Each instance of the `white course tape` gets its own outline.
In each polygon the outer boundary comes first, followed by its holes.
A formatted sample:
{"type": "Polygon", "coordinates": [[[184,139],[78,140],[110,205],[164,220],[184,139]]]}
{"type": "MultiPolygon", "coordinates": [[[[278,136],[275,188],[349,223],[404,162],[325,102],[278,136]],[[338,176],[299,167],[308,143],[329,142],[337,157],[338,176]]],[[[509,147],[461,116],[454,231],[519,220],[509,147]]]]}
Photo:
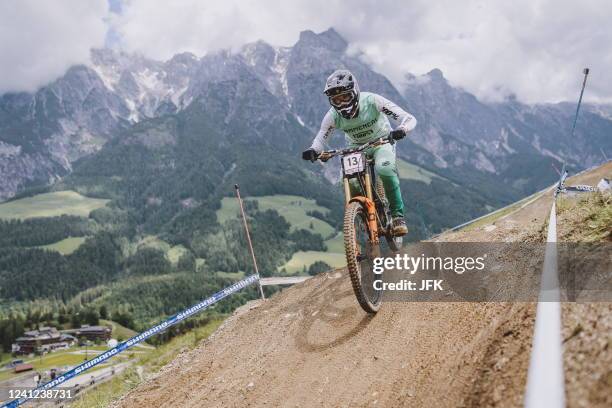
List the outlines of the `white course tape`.
{"type": "Polygon", "coordinates": [[[544,262],[539,299],[536,312],[536,317],[525,399],[525,408],[561,408],[565,406],[563,359],[561,332],[561,310],[557,263],[556,205],[553,200],[549,221],[547,243],[544,262]]]}

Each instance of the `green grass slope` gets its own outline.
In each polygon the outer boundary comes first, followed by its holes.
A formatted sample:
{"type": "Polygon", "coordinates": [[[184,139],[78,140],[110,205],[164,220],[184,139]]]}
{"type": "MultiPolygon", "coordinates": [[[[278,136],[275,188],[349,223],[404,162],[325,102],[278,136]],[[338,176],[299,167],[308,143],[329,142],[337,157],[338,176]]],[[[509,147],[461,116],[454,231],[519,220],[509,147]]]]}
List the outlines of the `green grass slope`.
{"type": "Polygon", "coordinates": [[[40,246],[38,248],[47,250],[56,251],[63,255],[67,255],[71,254],[78,249],[83,242],[88,238],[86,237],[70,237],[51,244],[40,246]]]}
{"type": "MultiPolygon", "coordinates": [[[[314,217],[308,215],[308,212],[317,211],[323,214],[329,214],[329,209],[316,204],[315,200],[305,198],[300,196],[292,195],[269,195],[271,196],[249,197],[244,201],[258,201],[258,210],[263,211],[270,209],[276,210],[282,216],[291,224],[291,232],[302,228],[311,232],[320,234],[324,239],[332,236],[335,232],[334,228],[326,222],[314,217]]],[[[216,212],[218,222],[222,224],[226,221],[236,217],[239,213],[239,207],[236,199],[232,197],[226,197],[222,199],[221,208],[216,212]]]]}
{"type": "Polygon", "coordinates": [[[73,215],[77,216],[88,217],[91,211],[105,206],[109,200],[89,198],[68,190],[41,194],[12,201],[0,204],[0,219],[25,219],[39,217],[52,217],[64,215],[73,215]]]}

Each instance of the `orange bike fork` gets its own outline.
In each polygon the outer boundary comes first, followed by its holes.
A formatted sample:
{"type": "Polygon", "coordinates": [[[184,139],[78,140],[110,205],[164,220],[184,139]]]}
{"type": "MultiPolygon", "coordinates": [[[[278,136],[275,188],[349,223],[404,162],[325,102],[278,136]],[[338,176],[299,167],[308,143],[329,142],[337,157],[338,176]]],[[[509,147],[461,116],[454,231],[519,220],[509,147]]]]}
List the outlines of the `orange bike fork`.
{"type": "Polygon", "coordinates": [[[374,202],[370,199],[366,197],[360,196],[352,197],[349,202],[360,202],[365,209],[366,209],[368,226],[370,238],[370,241],[375,244],[379,243],[378,242],[378,224],[376,218],[376,210],[374,202]]]}
{"type": "Polygon", "coordinates": [[[366,194],[369,196],[359,196],[351,197],[350,187],[348,179],[344,177],[344,188],[346,205],[355,201],[360,202],[366,210],[368,222],[369,236],[371,243],[378,244],[378,225],[376,217],[376,210],[375,205],[372,199],[372,195],[371,184],[369,174],[366,174],[366,194]]]}

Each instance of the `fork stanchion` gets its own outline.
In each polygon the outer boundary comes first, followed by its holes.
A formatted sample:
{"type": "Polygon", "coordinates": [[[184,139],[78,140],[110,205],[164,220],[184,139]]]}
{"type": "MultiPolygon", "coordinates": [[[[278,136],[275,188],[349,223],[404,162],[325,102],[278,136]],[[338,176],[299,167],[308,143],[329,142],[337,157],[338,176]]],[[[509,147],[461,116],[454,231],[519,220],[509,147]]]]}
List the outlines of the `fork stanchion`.
{"type": "Polygon", "coordinates": [[[256,276],[258,277],[257,281],[260,293],[262,299],[265,300],[265,297],[262,285],[260,279],[259,281],[259,273],[255,254],[253,248],[248,226],[247,219],[245,213],[242,199],[240,194],[239,185],[235,184],[234,186],[235,188],[237,199],[239,203],[240,208],[246,235],[247,240],[253,263],[256,276]]]}

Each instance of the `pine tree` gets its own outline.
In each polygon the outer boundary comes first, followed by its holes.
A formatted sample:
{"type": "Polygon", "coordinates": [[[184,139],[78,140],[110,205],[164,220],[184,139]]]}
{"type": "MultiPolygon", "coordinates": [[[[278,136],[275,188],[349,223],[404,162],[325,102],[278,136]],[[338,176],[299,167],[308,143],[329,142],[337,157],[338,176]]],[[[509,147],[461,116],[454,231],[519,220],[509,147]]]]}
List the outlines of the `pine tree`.
{"type": "Polygon", "coordinates": [[[99,314],[101,319],[108,319],[108,311],[106,305],[102,305],[99,310],[99,314]]]}

